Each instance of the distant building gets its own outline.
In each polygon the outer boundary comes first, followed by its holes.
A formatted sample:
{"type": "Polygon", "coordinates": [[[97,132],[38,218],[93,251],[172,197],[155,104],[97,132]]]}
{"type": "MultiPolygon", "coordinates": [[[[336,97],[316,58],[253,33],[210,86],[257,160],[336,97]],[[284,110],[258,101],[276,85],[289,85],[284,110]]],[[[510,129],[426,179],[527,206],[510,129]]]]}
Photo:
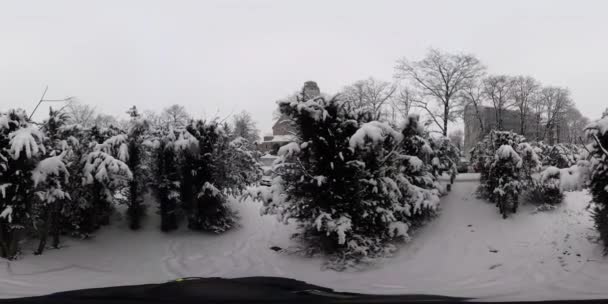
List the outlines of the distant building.
{"type": "MultiPolygon", "coordinates": [[[[288,143],[296,140],[297,131],[290,117],[283,115],[275,122],[272,128],[272,135],[263,136],[263,141],[257,145],[259,151],[263,153],[276,154],[276,153],[280,147],[288,143]]],[[[303,87],[301,94],[305,100],[307,100],[321,95],[318,85],[313,81],[306,81],[303,87]]]]}
{"type": "Polygon", "coordinates": [[[293,141],[296,140],[296,131],[292,121],[289,117],[282,115],[275,123],[272,128],[274,134],[270,135],[264,136],[262,142],[258,144],[258,150],[264,153],[276,154],[276,153],[281,146],[293,141]]]}
{"type": "MultiPolygon", "coordinates": [[[[464,113],[464,150],[465,156],[468,160],[470,157],[470,150],[492,130],[497,129],[496,112],[493,107],[479,107],[480,116],[484,126],[484,131],[482,132],[479,119],[473,106],[466,106],[464,113]]],[[[520,116],[519,112],[511,110],[503,110],[502,118],[503,120],[503,131],[512,131],[516,133],[520,133],[520,116]]],[[[527,124],[525,137],[532,139],[536,137],[536,132],[532,119],[528,119],[527,124]]]]}

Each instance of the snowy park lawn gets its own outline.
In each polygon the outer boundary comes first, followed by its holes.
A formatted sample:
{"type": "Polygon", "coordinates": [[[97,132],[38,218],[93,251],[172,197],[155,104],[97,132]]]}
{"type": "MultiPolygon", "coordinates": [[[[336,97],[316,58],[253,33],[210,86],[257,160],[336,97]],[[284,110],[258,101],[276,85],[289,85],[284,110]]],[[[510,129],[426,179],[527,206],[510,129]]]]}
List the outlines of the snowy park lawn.
{"type": "Polygon", "coordinates": [[[205,234],[184,229],[166,234],[159,231],[159,218],[150,207],[142,231],[130,231],[125,220],[115,221],[115,226],[103,228],[92,240],[64,240],[64,249],[48,250],[41,256],[32,255],[34,244],[22,246],[26,254],[19,261],[0,260],[0,297],[12,297],[47,294],[52,292],[95,287],[162,282],[181,277],[212,277],[279,276],[298,279],[343,291],[386,294],[405,293],[418,293],[476,297],[491,300],[608,298],[608,259],[603,257],[601,247],[592,241],[595,236],[587,206],[590,197],[584,192],[567,193],[565,203],[554,211],[534,213],[532,206],[524,206],[514,215],[503,221],[495,205],[475,198],[474,193],[478,183],[473,174],[459,175],[452,192],[442,199],[442,210],[438,218],[415,233],[412,241],[402,246],[394,257],[383,260],[364,270],[339,272],[324,270],[322,258],[309,258],[272,251],[270,247],[292,248],[297,244],[289,238],[295,227],[280,225],[272,216],[259,216],[260,204],[252,201],[231,203],[239,211],[241,227],[220,235],[205,234]]]}

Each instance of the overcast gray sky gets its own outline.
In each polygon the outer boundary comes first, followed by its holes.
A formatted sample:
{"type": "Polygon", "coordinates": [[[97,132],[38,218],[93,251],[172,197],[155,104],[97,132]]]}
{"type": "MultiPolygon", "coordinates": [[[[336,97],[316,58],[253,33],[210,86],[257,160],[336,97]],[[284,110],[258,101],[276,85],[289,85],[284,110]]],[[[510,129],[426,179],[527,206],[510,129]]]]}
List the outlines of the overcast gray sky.
{"type": "Polygon", "coordinates": [[[545,84],[569,87],[580,110],[589,118],[597,118],[608,104],[608,29],[607,6],[605,1],[356,1],[149,1],[53,1],[0,1],[0,109],[20,106],[31,112],[45,85],[49,85],[48,98],[59,98],[72,95],[106,113],[123,115],[130,105],[159,111],[170,104],[182,104],[195,116],[223,116],[242,110],[251,112],[265,133],[270,130],[276,100],[299,89],[305,80],[316,80],[324,93],[333,93],[348,83],[371,76],[387,80],[392,78],[395,60],[404,56],[413,59],[421,58],[430,46],[453,52],[469,52],[477,55],[492,73],[521,74],[534,76],[545,84]]]}

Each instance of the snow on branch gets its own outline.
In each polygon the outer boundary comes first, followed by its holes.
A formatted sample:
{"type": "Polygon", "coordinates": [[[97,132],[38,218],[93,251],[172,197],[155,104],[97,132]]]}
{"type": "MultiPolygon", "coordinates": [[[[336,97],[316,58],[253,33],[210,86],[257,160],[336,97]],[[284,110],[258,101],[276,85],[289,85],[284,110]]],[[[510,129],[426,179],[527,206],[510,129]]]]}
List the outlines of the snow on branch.
{"type": "Polygon", "coordinates": [[[515,163],[519,164],[521,162],[521,158],[518,153],[513,150],[512,146],[508,145],[502,145],[496,152],[496,159],[504,160],[508,160],[510,159],[515,163]]]}
{"type": "Polygon", "coordinates": [[[128,136],[125,134],[121,134],[110,137],[101,144],[99,144],[96,148],[97,151],[102,151],[108,154],[115,154],[112,152],[115,152],[119,160],[124,162],[128,161],[129,157],[128,148],[127,141],[128,143],[128,136]]]}
{"type": "Polygon", "coordinates": [[[179,151],[181,151],[189,149],[194,149],[198,147],[199,143],[198,139],[196,139],[196,137],[187,131],[185,129],[182,133],[181,131],[178,138],[174,143],[174,148],[179,151]]]}
{"type": "Polygon", "coordinates": [[[85,160],[85,165],[83,171],[85,179],[83,184],[92,184],[95,180],[99,182],[107,182],[113,180],[115,176],[123,176],[128,179],[132,179],[132,173],[127,165],[123,162],[102,151],[95,151],[88,154],[85,160]]]}
{"type": "Polygon", "coordinates": [[[358,147],[360,148],[364,146],[369,139],[374,145],[384,141],[387,137],[391,137],[398,141],[402,140],[403,136],[402,134],[396,131],[389,125],[385,123],[377,121],[373,121],[364,124],[352,135],[349,141],[349,147],[353,150],[358,147]]]}
{"type": "Polygon", "coordinates": [[[25,153],[27,158],[29,159],[36,156],[40,153],[45,153],[45,148],[41,143],[44,138],[44,134],[39,130],[30,126],[31,127],[21,128],[9,134],[10,142],[10,153],[14,159],[18,159],[23,151],[25,153]]]}
{"type": "Polygon", "coordinates": [[[67,181],[69,174],[63,159],[66,153],[65,150],[63,153],[57,156],[50,157],[40,161],[36,167],[32,172],[32,179],[34,182],[34,186],[45,182],[49,176],[54,176],[58,177],[64,174],[67,183],[67,181]]]}
{"type": "Polygon", "coordinates": [[[287,158],[288,158],[300,152],[300,145],[295,142],[292,142],[287,144],[280,147],[277,154],[282,157],[287,158]]]}
{"type": "Polygon", "coordinates": [[[12,221],[12,213],[13,211],[12,206],[8,205],[10,206],[6,206],[4,210],[0,213],[0,218],[5,219],[7,219],[10,224],[12,221]]]}

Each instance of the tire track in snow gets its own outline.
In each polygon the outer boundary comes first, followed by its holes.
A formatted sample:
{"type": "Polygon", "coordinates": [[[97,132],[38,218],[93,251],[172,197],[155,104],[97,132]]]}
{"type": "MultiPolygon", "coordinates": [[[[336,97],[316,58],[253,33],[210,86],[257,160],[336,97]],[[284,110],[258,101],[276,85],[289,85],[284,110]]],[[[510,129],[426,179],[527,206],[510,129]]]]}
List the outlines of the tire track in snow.
{"type": "Polygon", "coordinates": [[[75,264],[71,264],[64,266],[48,269],[40,271],[36,271],[27,273],[18,273],[14,272],[11,266],[11,262],[5,260],[6,268],[7,272],[11,275],[16,276],[31,276],[56,272],[74,269],[83,270],[102,273],[108,273],[111,271],[99,269],[92,267],[79,265],[75,264]]]}
{"type": "Polygon", "coordinates": [[[167,249],[167,254],[162,260],[163,267],[166,273],[173,278],[178,278],[185,277],[181,269],[185,269],[184,259],[182,254],[180,254],[181,248],[181,243],[173,239],[169,241],[169,245],[167,249]]]}

